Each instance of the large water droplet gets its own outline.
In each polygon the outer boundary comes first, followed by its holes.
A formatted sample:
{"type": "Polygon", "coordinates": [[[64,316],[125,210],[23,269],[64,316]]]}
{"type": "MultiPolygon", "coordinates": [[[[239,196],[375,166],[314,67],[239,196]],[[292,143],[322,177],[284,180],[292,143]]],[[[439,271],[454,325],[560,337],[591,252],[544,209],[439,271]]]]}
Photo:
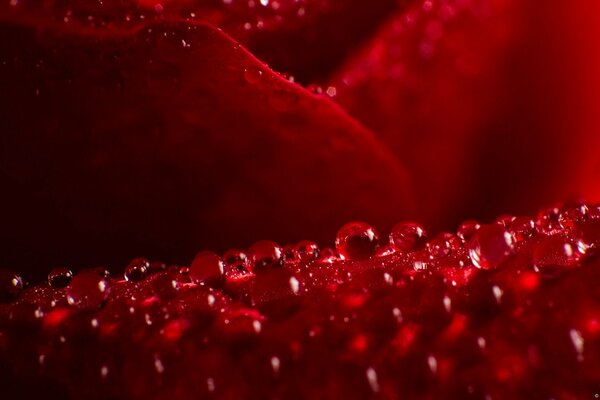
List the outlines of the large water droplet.
{"type": "Polygon", "coordinates": [[[95,308],[101,306],[107,298],[109,290],[108,283],[105,279],[92,270],[84,270],[75,275],[67,289],[67,299],[69,304],[78,306],[84,308],[95,308]]]}
{"type": "Polygon", "coordinates": [[[283,261],[283,249],[277,243],[266,240],[259,241],[252,245],[248,250],[249,264],[252,271],[257,272],[281,266],[283,261]]]}
{"type": "Polygon", "coordinates": [[[73,275],[72,271],[68,269],[63,267],[55,268],[48,274],[48,282],[51,287],[58,288],[63,288],[67,286],[71,282],[73,275]]]}
{"type": "Polygon", "coordinates": [[[477,268],[484,269],[494,269],[512,253],[514,245],[514,236],[510,233],[500,224],[483,225],[473,236],[469,243],[468,247],[470,256],[473,263],[477,268]]]}
{"type": "Polygon", "coordinates": [[[365,259],[374,255],[379,245],[379,238],[377,233],[373,227],[366,223],[362,222],[352,222],[343,226],[337,233],[335,244],[338,252],[343,259],[365,259]]]}
{"type": "Polygon", "coordinates": [[[190,266],[190,277],[192,281],[197,284],[215,286],[223,285],[225,276],[224,273],[224,264],[220,257],[215,253],[208,251],[203,251],[197,254],[190,266]]]}
{"type": "Polygon", "coordinates": [[[403,222],[394,226],[390,234],[390,244],[399,250],[406,252],[414,251],[422,248],[426,244],[427,238],[427,234],[423,227],[413,222],[403,222]]]}
{"type": "Polygon", "coordinates": [[[136,258],[130,262],[130,264],[126,267],[125,271],[124,276],[127,281],[139,281],[143,280],[146,276],[148,271],[149,265],[150,265],[148,260],[144,258],[140,257],[141,258],[136,258]]]}

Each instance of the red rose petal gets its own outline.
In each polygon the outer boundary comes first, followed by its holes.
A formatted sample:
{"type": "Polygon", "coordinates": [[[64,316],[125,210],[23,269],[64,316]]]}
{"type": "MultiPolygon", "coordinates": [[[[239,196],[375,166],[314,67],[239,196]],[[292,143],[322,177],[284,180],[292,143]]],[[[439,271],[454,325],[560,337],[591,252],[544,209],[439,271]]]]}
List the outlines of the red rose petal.
{"type": "Polygon", "coordinates": [[[252,241],[268,237],[287,243],[309,235],[318,240],[331,238],[344,221],[359,217],[383,228],[411,212],[404,171],[371,134],[345,115],[337,106],[275,75],[232,40],[208,25],[156,23],[132,30],[101,33],[94,29],[54,28],[2,25],[0,29],[0,86],[2,90],[0,117],[2,124],[0,169],[3,194],[0,204],[4,261],[13,266],[123,262],[138,254],[186,262],[200,248],[222,249],[223,245],[249,245],[252,241]]]}
{"type": "Polygon", "coordinates": [[[550,202],[565,200],[568,196],[585,195],[597,198],[600,179],[600,160],[597,149],[600,145],[600,124],[598,119],[600,50],[595,42],[600,33],[597,3],[590,1],[576,7],[570,2],[526,2],[510,0],[432,1],[419,1],[411,10],[395,14],[366,47],[332,81],[338,103],[381,136],[405,162],[415,178],[419,203],[423,205],[426,219],[433,225],[449,227],[468,217],[489,218],[502,212],[526,213],[550,202]]]}

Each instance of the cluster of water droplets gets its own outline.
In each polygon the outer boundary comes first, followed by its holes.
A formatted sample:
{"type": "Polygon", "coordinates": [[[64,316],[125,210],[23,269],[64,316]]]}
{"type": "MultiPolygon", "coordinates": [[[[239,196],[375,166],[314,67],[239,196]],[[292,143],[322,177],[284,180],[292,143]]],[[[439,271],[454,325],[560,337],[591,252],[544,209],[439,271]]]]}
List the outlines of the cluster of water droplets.
{"type": "MultiPolygon", "coordinates": [[[[563,309],[573,301],[591,302],[584,288],[568,298],[554,287],[590,284],[587,278],[569,278],[569,272],[594,273],[578,267],[593,259],[600,245],[600,207],[577,204],[542,211],[535,218],[503,216],[488,225],[466,220],[455,232],[429,236],[425,228],[414,222],[397,223],[385,239],[369,223],[355,222],[344,225],[337,234],[334,247],[322,247],[308,240],[284,246],[268,240],[258,241],[247,249],[231,249],[222,254],[201,250],[187,266],[172,266],[138,257],[130,262],[121,275],[112,276],[105,268],[92,268],[73,273],[63,266],[50,271],[46,284],[27,285],[17,273],[1,269],[0,272],[0,338],[13,344],[0,351],[11,355],[32,345],[18,336],[22,325],[54,344],[40,347],[31,359],[48,373],[49,367],[67,356],[77,363],[77,355],[69,353],[69,343],[81,352],[81,337],[89,338],[100,350],[126,339],[128,345],[120,351],[140,364],[139,375],[172,376],[168,373],[185,374],[178,365],[196,366],[201,360],[223,366],[223,370],[202,370],[202,391],[217,392],[229,383],[225,370],[233,368],[235,379],[247,384],[256,378],[251,373],[232,366],[239,352],[248,352],[247,361],[268,378],[261,390],[268,391],[273,382],[289,378],[300,366],[316,368],[316,363],[333,372],[346,359],[354,360],[359,369],[329,376],[333,383],[356,380],[356,391],[383,392],[396,372],[414,363],[417,382],[432,384],[432,388],[459,385],[461,390],[470,390],[463,376],[451,385],[443,379],[458,361],[472,356],[499,379],[518,380],[520,372],[506,362],[519,362],[526,371],[535,367],[535,353],[566,352],[566,364],[595,362],[596,333],[600,333],[600,314],[588,307],[568,317],[563,314],[544,314],[543,308],[563,309]],[[486,355],[502,356],[503,348],[493,340],[517,329],[532,333],[534,320],[516,315],[544,316],[538,324],[556,324],[552,343],[540,342],[525,350],[514,349],[513,360],[492,362],[486,355]],[[379,343],[389,347],[385,361],[374,361],[372,355],[379,343]],[[180,354],[182,346],[199,359],[180,354]],[[561,284],[542,286],[544,281],[561,284]],[[426,338],[435,331],[435,341],[426,338]],[[131,354],[127,348],[139,348],[131,354]]],[[[124,363],[101,352],[93,356],[94,376],[103,381],[133,376],[124,363]]]]}

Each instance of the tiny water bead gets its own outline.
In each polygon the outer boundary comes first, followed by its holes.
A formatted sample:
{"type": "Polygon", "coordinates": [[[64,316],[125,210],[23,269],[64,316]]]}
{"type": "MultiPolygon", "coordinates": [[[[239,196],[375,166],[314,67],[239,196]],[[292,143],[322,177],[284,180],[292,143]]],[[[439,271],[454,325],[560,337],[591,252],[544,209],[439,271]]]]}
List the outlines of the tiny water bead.
{"type": "Polygon", "coordinates": [[[190,279],[197,284],[213,286],[219,286],[223,284],[225,279],[224,270],[224,263],[218,255],[209,251],[202,251],[196,255],[189,268],[190,279]]]}
{"type": "Polygon", "coordinates": [[[48,282],[51,287],[56,288],[63,288],[67,286],[71,282],[73,275],[72,271],[67,268],[62,267],[58,267],[53,269],[48,275],[48,282]]]}
{"type": "Polygon", "coordinates": [[[515,240],[513,235],[506,230],[501,224],[489,224],[481,227],[475,232],[468,245],[469,254],[473,263],[477,268],[484,269],[494,269],[502,262],[513,252],[515,240]]]}
{"type": "Polygon", "coordinates": [[[0,268],[0,303],[4,303],[9,302],[13,300],[18,296],[21,291],[23,287],[23,283],[21,277],[11,270],[0,268]]]}
{"type": "Polygon", "coordinates": [[[283,260],[283,249],[276,242],[265,240],[254,243],[248,250],[249,266],[253,272],[258,272],[273,268],[281,267],[283,260]]]}
{"type": "Polygon", "coordinates": [[[99,275],[93,270],[84,270],[76,274],[67,288],[67,300],[70,305],[78,306],[82,308],[95,308],[99,307],[107,300],[109,293],[109,282],[99,275]]]}
{"type": "Polygon", "coordinates": [[[335,242],[336,248],[340,256],[344,259],[359,260],[368,258],[374,255],[379,246],[379,238],[377,233],[373,227],[366,223],[362,222],[352,222],[345,225],[338,231],[335,242]]]}
{"type": "Polygon", "coordinates": [[[390,244],[398,250],[405,252],[410,252],[421,249],[427,243],[427,234],[423,227],[416,223],[412,222],[402,222],[394,226],[390,234],[390,244]]]}
{"type": "Polygon", "coordinates": [[[140,281],[146,277],[150,264],[146,258],[140,257],[131,261],[129,265],[125,268],[124,276],[127,281],[140,281]]]}

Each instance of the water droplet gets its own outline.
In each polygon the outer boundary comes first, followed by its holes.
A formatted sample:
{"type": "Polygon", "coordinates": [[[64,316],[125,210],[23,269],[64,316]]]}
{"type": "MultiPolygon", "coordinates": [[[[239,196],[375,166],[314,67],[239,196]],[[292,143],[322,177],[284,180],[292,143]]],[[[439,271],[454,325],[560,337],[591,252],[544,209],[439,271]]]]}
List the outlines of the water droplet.
{"type": "Polygon", "coordinates": [[[190,278],[194,283],[203,285],[218,286],[223,285],[225,276],[224,273],[224,264],[220,257],[215,253],[208,251],[202,251],[196,255],[190,266],[190,278]]]}
{"type": "Polygon", "coordinates": [[[555,233],[559,231],[563,228],[560,222],[561,218],[561,214],[559,208],[555,207],[540,212],[537,217],[536,221],[536,225],[540,231],[544,233],[551,234],[555,233]]]}
{"type": "Polygon", "coordinates": [[[5,269],[0,269],[0,303],[5,303],[13,301],[20,293],[23,287],[23,283],[21,277],[12,271],[5,269]]]}
{"type": "Polygon", "coordinates": [[[55,268],[48,274],[48,282],[51,287],[56,288],[63,288],[68,286],[72,279],[73,275],[72,271],[68,269],[63,267],[55,268]]]}
{"type": "Polygon", "coordinates": [[[75,275],[67,289],[67,300],[69,304],[78,306],[84,308],[95,308],[100,306],[104,303],[108,296],[108,282],[102,277],[92,270],[84,270],[75,275]]]}
{"type": "Polygon", "coordinates": [[[335,242],[336,248],[341,257],[345,259],[365,259],[374,255],[379,245],[379,238],[377,233],[373,227],[363,222],[352,222],[345,225],[338,231],[335,242]]]}
{"type": "Polygon", "coordinates": [[[95,272],[95,273],[105,279],[109,279],[111,276],[111,274],[109,270],[104,267],[97,267],[92,270],[95,272]]]}
{"type": "Polygon", "coordinates": [[[427,238],[427,234],[423,227],[413,222],[403,222],[394,226],[390,234],[390,244],[400,251],[410,252],[421,249],[426,244],[427,238]]]}
{"type": "Polygon", "coordinates": [[[140,258],[136,258],[130,262],[130,264],[126,267],[125,271],[124,276],[127,281],[141,281],[146,277],[149,266],[149,261],[141,256],[140,258]]]}
{"type": "Polygon", "coordinates": [[[470,240],[474,234],[481,226],[477,221],[473,220],[469,220],[462,223],[458,229],[457,234],[462,240],[466,242],[470,240]]]}
{"type": "Polygon", "coordinates": [[[319,248],[316,243],[311,241],[305,240],[298,243],[293,247],[294,257],[302,264],[307,264],[315,260],[319,257],[319,248]]]}
{"type": "Polygon", "coordinates": [[[249,264],[253,272],[259,272],[268,269],[279,267],[282,265],[283,259],[283,249],[276,243],[271,241],[263,240],[264,241],[259,241],[252,245],[248,250],[249,264]]]}
{"type": "Polygon", "coordinates": [[[243,251],[236,249],[230,249],[223,254],[223,260],[225,264],[226,270],[231,267],[236,267],[239,263],[245,265],[247,260],[247,255],[243,251]]]}
{"type": "Polygon", "coordinates": [[[588,220],[589,216],[589,210],[586,204],[578,204],[571,206],[565,207],[564,211],[560,214],[559,221],[560,225],[566,228],[572,228],[579,224],[584,222],[588,220]]]}
{"type": "Polygon", "coordinates": [[[491,269],[495,268],[502,262],[512,253],[514,244],[514,236],[506,230],[502,225],[497,224],[483,225],[473,236],[469,242],[468,246],[471,259],[473,263],[477,268],[484,269],[491,269]]]}
{"type": "Polygon", "coordinates": [[[263,78],[264,73],[263,72],[260,68],[252,66],[250,66],[244,69],[244,77],[247,82],[251,84],[256,84],[260,82],[263,78]]]}
{"type": "Polygon", "coordinates": [[[441,258],[446,257],[450,254],[452,250],[452,246],[449,239],[443,234],[439,235],[439,236],[427,243],[427,249],[430,255],[430,259],[437,259],[441,258]]]}

